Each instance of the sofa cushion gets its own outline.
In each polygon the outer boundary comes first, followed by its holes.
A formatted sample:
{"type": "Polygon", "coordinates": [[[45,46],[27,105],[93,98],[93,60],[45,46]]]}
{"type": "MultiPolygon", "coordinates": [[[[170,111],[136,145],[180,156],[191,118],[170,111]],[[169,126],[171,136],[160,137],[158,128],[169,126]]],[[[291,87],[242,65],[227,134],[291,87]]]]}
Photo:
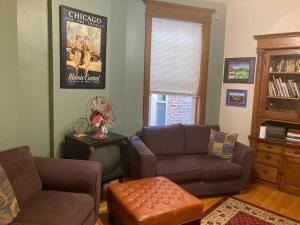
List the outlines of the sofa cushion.
{"type": "Polygon", "coordinates": [[[198,159],[197,157],[191,157],[182,155],[180,156],[171,156],[157,157],[157,161],[156,166],[157,171],[156,171],[158,176],[162,176],[166,177],[175,182],[187,182],[195,180],[200,180],[202,172],[202,170],[199,164],[198,159]]]}
{"type": "Polygon", "coordinates": [[[17,215],[19,211],[19,207],[15,196],[14,191],[1,164],[0,165],[0,215],[0,224],[2,225],[10,224],[17,215]]]}
{"type": "Polygon", "coordinates": [[[202,172],[201,175],[201,180],[206,181],[214,181],[227,180],[239,178],[242,176],[242,167],[239,165],[230,161],[224,160],[212,155],[208,154],[206,155],[198,158],[198,162],[201,167],[202,172]]]}
{"type": "Polygon", "coordinates": [[[218,157],[224,159],[229,160],[231,161],[233,157],[235,145],[238,135],[239,134],[221,132],[211,129],[211,132],[209,140],[208,151],[209,152],[214,155],[218,157]]]}
{"type": "Polygon", "coordinates": [[[94,202],[92,196],[87,194],[52,191],[40,191],[33,196],[23,207],[19,214],[14,221],[14,223],[27,224],[50,225],[82,225],[85,220],[93,213],[94,207],[94,202]]]}
{"type": "Polygon", "coordinates": [[[184,126],[185,136],[185,154],[206,154],[207,152],[210,134],[210,129],[219,130],[219,126],[215,125],[208,126],[204,125],[186,125],[184,126]]]}
{"type": "Polygon", "coordinates": [[[154,154],[158,156],[165,155],[183,155],[184,153],[184,128],[182,124],[177,124],[173,125],[154,127],[144,127],[142,130],[142,135],[141,137],[143,141],[146,145],[154,154]]]}
{"type": "Polygon", "coordinates": [[[29,198],[30,198],[36,193],[41,190],[42,186],[40,178],[36,169],[34,161],[30,151],[28,147],[19,147],[6,151],[0,152],[0,162],[4,169],[13,188],[18,202],[21,208],[29,198]]]}

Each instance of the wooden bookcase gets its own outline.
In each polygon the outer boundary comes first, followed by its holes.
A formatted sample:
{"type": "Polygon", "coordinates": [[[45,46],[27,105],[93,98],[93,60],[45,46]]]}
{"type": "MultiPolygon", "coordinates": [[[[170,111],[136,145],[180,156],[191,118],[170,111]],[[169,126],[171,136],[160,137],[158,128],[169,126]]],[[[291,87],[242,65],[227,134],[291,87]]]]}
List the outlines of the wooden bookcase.
{"type": "Polygon", "coordinates": [[[300,97],[298,92],[300,91],[300,31],[293,33],[286,33],[254,36],[257,41],[257,60],[255,92],[252,121],[251,135],[249,137],[251,147],[255,149],[256,153],[253,175],[255,181],[266,184],[283,191],[300,196],[300,142],[289,141],[285,140],[263,139],[259,138],[260,126],[278,126],[283,127],[287,130],[291,129],[300,130],[300,97]]]}

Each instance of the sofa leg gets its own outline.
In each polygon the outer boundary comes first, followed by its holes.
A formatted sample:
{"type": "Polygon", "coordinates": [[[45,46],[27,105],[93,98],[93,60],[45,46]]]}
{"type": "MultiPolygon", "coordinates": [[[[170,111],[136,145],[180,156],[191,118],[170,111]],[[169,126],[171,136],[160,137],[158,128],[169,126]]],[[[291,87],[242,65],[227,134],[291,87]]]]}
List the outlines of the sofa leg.
{"type": "Polygon", "coordinates": [[[188,223],[183,224],[185,225],[201,225],[201,219],[197,219],[197,220],[192,221],[188,223]]]}

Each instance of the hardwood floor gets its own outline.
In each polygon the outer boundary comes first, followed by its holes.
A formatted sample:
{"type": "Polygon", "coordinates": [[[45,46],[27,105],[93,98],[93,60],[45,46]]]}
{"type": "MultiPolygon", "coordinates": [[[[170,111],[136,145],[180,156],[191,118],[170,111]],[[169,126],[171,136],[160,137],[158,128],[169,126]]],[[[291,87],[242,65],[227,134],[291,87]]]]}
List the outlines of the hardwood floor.
{"type": "MultiPolygon", "coordinates": [[[[234,197],[238,197],[237,198],[253,204],[272,211],[283,215],[300,221],[300,197],[298,197],[281,192],[260,184],[251,184],[248,189],[239,194],[234,197]]],[[[106,202],[105,200],[101,202],[100,209],[100,217],[95,225],[109,225],[107,215],[106,202]]],[[[200,199],[204,202],[204,210],[208,209],[223,197],[215,197],[211,198],[200,199]]]]}

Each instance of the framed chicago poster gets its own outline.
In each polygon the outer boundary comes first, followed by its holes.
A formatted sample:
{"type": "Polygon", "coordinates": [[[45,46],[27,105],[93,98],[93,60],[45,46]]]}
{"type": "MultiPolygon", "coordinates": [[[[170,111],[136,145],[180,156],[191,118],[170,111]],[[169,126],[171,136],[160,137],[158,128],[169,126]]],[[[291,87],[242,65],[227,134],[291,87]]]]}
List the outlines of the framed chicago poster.
{"type": "Polygon", "coordinates": [[[96,15],[61,5],[60,8],[60,56],[61,54],[60,63],[61,70],[60,77],[60,88],[83,89],[105,89],[106,51],[107,25],[107,18],[105,17],[96,15]]]}

